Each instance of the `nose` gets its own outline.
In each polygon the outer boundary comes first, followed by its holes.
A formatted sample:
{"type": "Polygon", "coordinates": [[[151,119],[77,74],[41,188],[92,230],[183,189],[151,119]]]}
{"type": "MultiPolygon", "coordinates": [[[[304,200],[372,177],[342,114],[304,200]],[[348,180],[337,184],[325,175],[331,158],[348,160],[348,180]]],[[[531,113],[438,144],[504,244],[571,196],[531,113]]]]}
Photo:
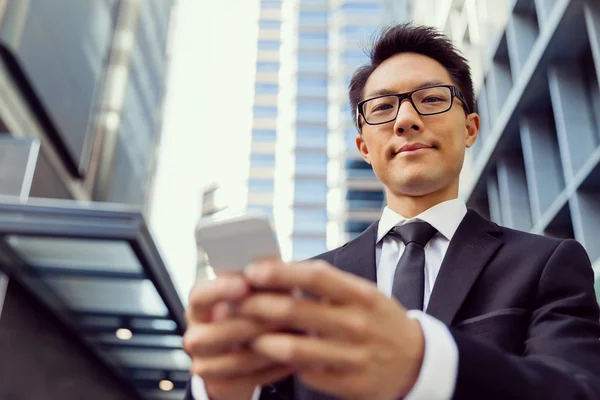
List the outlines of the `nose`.
{"type": "Polygon", "coordinates": [[[424,128],[423,126],[423,122],[418,113],[409,100],[404,100],[400,105],[396,119],[394,123],[394,131],[398,134],[404,134],[410,131],[417,132],[422,132],[424,128]]]}

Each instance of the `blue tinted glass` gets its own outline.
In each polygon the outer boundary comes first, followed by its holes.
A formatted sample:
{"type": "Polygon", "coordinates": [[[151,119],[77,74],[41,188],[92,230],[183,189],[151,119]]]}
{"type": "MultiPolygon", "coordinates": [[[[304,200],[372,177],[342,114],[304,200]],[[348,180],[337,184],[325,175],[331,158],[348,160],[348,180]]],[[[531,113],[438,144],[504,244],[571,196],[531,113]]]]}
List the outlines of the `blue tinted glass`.
{"type": "Polygon", "coordinates": [[[296,208],[294,211],[294,224],[293,228],[294,232],[303,233],[319,233],[324,234],[326,231],[328,218],[326,210],[322,209],[302,208],[296,208]]]}
{"type": "Polygon", "coordinates": [[[380,3],[344,3],[341,7],[345,14],[349,15],[358,16],[372,16],[379,15],[382,11],[382,7],[380,3]]]}
{"type": "Polygon", "coordinates": [[[249,192],[260,193],[272,193],[274,189],[274,181],[271,179],[265,179],[251,178],[248,182],[248,188],[249,192]]]}
{"type": "Polygon", "coordinates": [[[263,29],[280,29],[281,24],[281,20],[260,20],[259,23],[259,27],[263,29]]]}
{"type": "Polygon", "coordinates": [[[276,131],[274,130],[266,130],[256,129],[252,131],[252,139],[255,141],[261,142],[265,142],[274,141],[276,138],[276,131]]]}
{"type": "Polygon", "coordinates": [[[298,35],[299,39],[322,39],[327,40],[328,36],[328,32],[312,32],[300,31],[298,35]]]}
{"type": "Polygon", "coordinates": [[[266,0],[262,0],[261,3],[261,8],[268,9],[276,9],[281,8],[281,3],[280,1],[266,0]]]}
{"type": "Polygon", "coordinates": [[[251,167],[267,167],[271,168],[274,167],[275,163],[275,155],[273,154],[262,154],[252,153],[250,163],[251,161],[251,167]]]}
{"type": "Polygon", "coordinates": [[[327,135],[328,133],[326,128],[306,127],[297,127],[296,132],[296,147],[319,148],[325,148],[327,145],[327,135]]]}
{"type": "Polygon", "coordinates": [[[327,72],[328,58],[327,54],[303,53],[298,53],[298,71],[303,72],[327,72]]]}
{"type": "Polygon", "coordinates": [[[352,152],[358,152],[358,150],[356,146],[356,138],[358,134],[358,132],[356,128],[353,127],[349,128],[345,131],[346,147],[347,151],[352,152]]]}
{"type": "Polygon", "coordinates": [[[325,122],[327,119],[327,102],[317,102],[297,101],[297,121],[306,122],[325,122]]]}
{"type": "Polygon", "coordinates": [[[323,97],[327,96],[328,88],[328,83],[327,79],[311,78],[305,78],[299,77],[297,84],[297,92],[298,96],[314,96],[323,97]]]}
{"type": "Polygon", "coordinates": [[[296,153],[296,161],[295,170],[296,174],[301,175],[322,176],[326,176],[327,172],[327,163],[328,159],[326,154],[302,153],[296,153]]]}
{"type": "Polygon", "coordinates": [[[298,42],[299,48],[304,49],[318,49],[327,48],[328,42],[328,36],[327,32],[300,32],[298,36],[298,42]]]}
{"type": "Polygon", "coordinates": [[[362,159],[356,160],[347,160],[345,164],[346,173],[348,177],[361,179],[368,178],[375,178],[374,172],[371,166],[362,159]]]}
{"type": "Polygon", "coordinates": [[[346,199],[351,200],[371,200],[384,201],[384,195],[383,191],[370,191],[352,190],[348,190],[346,195],[346,199]]]}
{"type": "Polygon", "coordinates": [[[328,187],[326,182],[320,180],[316,181],[306,180],[296,180],[294,192],[295,194],[295,202],[306,204],[326,204],[326,200],[328,187]]]}
{"type": "Polygon", "coordinates": [[[261,50],[278,50],[280,47],[280,42],[275,40],[259,40],[258,43],[258,48],[261,50]]]}
{"type": "Polygon", "coordinates": [[[353,50],[347,50],[343,52],[342,57],[343,62],[349,66],[359,66],[368,62],[369,58],[367,54],[366,55],[364,51],[357,49],[353,50]]]}
{"type": "Polygon", "coordinates": [[[257,118],[276,118],[277,116],[277,107],[275,106],[255,106],[254,109],[254,117],[257,118]]]}
{"type": "Polygon", "coordinates": [[[347,221],[345,225],[345,230],[348,232],[356,233],[360,233],[367,229],[370,225],[371,224],[367,222],[357,221],[347,221]]]}
{"type": "Polygon", "coordinates": [[[299,16],[299,25],[326,25],[328,21],[328,11],[309,11],[303,10],[305,11],[300,11],[299,16]]]}
{"type": "Polygon", "coordinates": [[[378,210],[382,208],[384,204],[384,193],[381,191],[369,191],[349,190],[346,195],[346,199],[348,206],[350,210],[378,210]]]}
{"type": "Polygon", "coordinates": [[[322,253],[327,251],[326,242],[324,238],[319,239],[315,238],[293,238],[293,260],[297,261],[304,260],[322,253]]]}
{"type": "Polygon", "coordinates": [[[277,83],[256,83],[255,88],[255,94],[260,95],[274,95],[278,94],[279,88],[277,83]]]}
{"type": "Polygon", "coordinates": [[[277,62],[257,62],[257,72],[278,72],[279,70],[279,63],[277,62]]]}

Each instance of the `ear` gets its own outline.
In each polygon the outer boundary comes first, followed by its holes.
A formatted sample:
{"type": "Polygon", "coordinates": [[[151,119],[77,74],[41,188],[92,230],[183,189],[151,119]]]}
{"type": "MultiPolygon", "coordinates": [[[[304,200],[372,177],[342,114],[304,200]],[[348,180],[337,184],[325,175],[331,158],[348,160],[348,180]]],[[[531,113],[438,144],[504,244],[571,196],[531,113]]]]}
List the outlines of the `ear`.
{"type": "Polygon", "coordinates": [[[477,138],[480,127],[480,116],[476,113],[472,113],[467,116],[465,134],[465,144],[466,148],[470,148],[475,142],[477,138]]]}
{"type": "Polygon", "coordinates": [[[369,152],[368,148],[365,142],[362,134],[358,134],[355,140],[356,141],[356,145],[363,159],[369,164],[371,164],[369,152]]]}

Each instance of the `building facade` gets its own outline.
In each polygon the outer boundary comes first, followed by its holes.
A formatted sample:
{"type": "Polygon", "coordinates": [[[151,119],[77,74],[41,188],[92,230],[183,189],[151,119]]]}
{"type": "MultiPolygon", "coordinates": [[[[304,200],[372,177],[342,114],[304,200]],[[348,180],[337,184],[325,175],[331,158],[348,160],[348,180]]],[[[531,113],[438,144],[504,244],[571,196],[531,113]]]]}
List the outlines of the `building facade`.
{"type": "Polygon", "coordinates": [[[600,267],[600,232],[598,228],[600,221],[600,98],[600,9],[597,1],[541,0],[494,2],[465,1],[447,1],[447,11],[434,17],[436,25],[451,34],[456,43],[470,46],[469,59],[476,67],[477,107],[482,122],[478,140],[471,153],[468,176],[461,182],[461,193],[469,205],[494,221],[509,227],[555,237],[576,239],[585,247],[597,272],[600,267]]]}
{"type": "MultiPolygon", "coordinates": [[[[173,2],[169,0],[92,0],[83,2],[67,0],[35,1],[6,0],[0,2],[0,134],[5,138],[33,138],[39,141],[39,152],[29,192],[30,198],[37,198],[117,203],[134,206],[146,210],[155,167],[155,155],[161,127],[162,106],[168,62],[168,41],[173,2]]],[[[74,337],[17,279],[10,279],[0,317],[0,353],[7,362],[1,372],[0,398],[56,398],[125,399],[140,398],[142,392],[150,399],[163,394],[156,384],[145,381],[146,387],[124,382],[74,337]]],[[[36,261],[45,256],[54,256],[57,287],[66,288],[68,307],[88,312],[86,295],[91,295],[102,287],[96,280],[92,286],[86,279],[108,271],[75,271],[84,264],[69,269],[60,264],[61,247],[57,245],[45,248],[41,240],[30,249],[36,256],[36,261]]],[[[123,347],[112,328],[107,327],[106,341],[97,345],[119,354],[123,347]]],[[[71,260],[89,257],[99,259],[90,250],[94,244],[85,243],[70,251],[71,260]]],[[[110,285],[112,278],[105,281],[107,292],[98,300],[100,305],[112,302],[105,294],[123,287],[122,281],[110,285]]],[[[6,236],[2,236],[2,252],[6,249],[6,236]]],[[[140,286],[148,286],[149,281],[140,280],[140,286]]],[[[137,287],[139,282],[130,280],[129,285],[137,287]]],[[[2,265],[8,260],[3,252],[2,265]]],[[[32,273],[30,281],[39,275],[32,273]]]]}
{"type": "MultiPolygon", "coordinates": [[[[252,128],[247,181],[221,182],[215,191],[212,185],[205,190],[211,202],[215,195],[223,200],[218,212],[229,213],[248,211],[265,213],[273,221],[284,260],[299,260],[308,258],[344,243],[378,218],[384,203],[384,193],[370,166],[361,159],[354,143],[357,131],[352,122],[352,113],[349,108],[347,88],[352,74],[357,67],[368,60],[363,50],[376,30],[391,22],[410,19],[410,1],[364,0],[260,0],[258,39],[252,128]]],[[[202,206],[206,216],[211,216],[214,210],[205,200],[202,206]]],[[[244,171],[245,165],[242,161],[239,168],[244,171]]]]}

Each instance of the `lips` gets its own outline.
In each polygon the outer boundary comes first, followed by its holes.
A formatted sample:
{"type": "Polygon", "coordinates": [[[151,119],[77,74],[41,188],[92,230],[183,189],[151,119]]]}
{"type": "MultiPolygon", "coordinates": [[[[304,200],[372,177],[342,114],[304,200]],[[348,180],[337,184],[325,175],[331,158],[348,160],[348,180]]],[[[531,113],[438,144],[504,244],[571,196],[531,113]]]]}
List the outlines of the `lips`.
{"type": "Polygon", "coordinates": [[[432,147],[427,145],[419,143],[415,143],[413,144],[407,144],[403,146],[397,151],[396,150],[396,154],[402,153],[411,152],[423,149],[428,149],[432,147]]]}

